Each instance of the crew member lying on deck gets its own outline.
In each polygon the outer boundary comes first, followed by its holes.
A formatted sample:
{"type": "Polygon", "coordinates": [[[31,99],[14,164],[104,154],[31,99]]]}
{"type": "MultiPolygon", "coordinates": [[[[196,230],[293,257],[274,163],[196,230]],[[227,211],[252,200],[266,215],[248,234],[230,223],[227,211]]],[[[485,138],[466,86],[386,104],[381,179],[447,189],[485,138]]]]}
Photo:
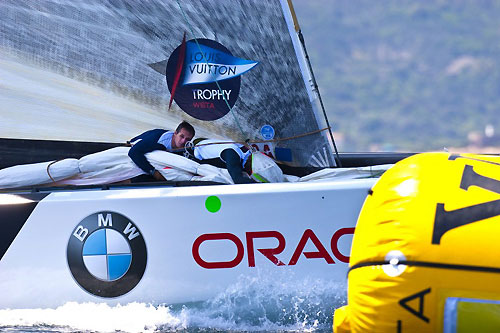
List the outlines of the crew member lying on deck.
{"type": "MultiPolygon", "coordinates": [[[[148,161],[145,155],[150,152],[157,150],[162,150],[175,153],[183,153],[183,149],[187,142],[191,141],[195,134],[195,130],[192,125],[185,121],[183,121],[178,126],[174,132],[161,129],[155,129],[147,131],[135,137],[128,142],[132,144],[132,146],[128,154],[132,161],[148,175],[152,176],[156,180],[166,180],[148,161]]],[[[142,181],[147,180],[142,176],[138,176],[138,181],[142,181]]]]}
{"type": "Polygon", "coordinates": [[[240,184],[260,182],[283,182],[283,172],[275,162],[269,157],[261,153],[253,153],[244,146],[240,144],[230,143],[225,143],[221,140],[204,139],[197,142],[194,146],[194,157],[201,163],[207,163],[217,166],[217,160],[222,160],[225,164],[226,168],[235,184],[240,184]]]}

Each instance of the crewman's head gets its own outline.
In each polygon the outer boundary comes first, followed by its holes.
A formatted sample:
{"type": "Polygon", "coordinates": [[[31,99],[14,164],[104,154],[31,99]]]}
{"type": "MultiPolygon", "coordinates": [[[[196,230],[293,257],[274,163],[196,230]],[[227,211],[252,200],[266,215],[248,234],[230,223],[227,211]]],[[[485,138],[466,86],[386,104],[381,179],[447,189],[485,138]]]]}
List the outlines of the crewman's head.
{"type": "Polygon", "coordinates": [[[189,141],[191,141],[195,134],[195,130],[192,125],[185,121],[183,121],[183,122],[179,124],[172,137],[172,148],[176,149],[177,148],[184,148],[186,143],[189,141]]]}

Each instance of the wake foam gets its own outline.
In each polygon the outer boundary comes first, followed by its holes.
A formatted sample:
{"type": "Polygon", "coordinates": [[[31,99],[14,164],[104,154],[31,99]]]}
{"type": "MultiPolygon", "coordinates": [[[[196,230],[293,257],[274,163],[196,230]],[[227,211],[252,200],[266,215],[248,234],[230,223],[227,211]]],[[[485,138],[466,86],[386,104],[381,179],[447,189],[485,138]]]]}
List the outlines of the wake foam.
{"type": "Polygon", "coordinates": [[[0,310],[0,330],[8,328],[14,331],[39,331],[62,332],[74,330],[109,332],[158,332],[201,331],[206,332],[229,331],[265,331],[308,332],[331,331],[334,309],[346,304],[345,284],[310,279],[299,282],[290,283],[290,277],[283,274],[283,278],[270,280],[265,275],[255,278],[243,278],[212,299],[199,302],[157,306],[141,303],[131,303],[124,305],[110,306],[104,303],[67,303],[55,309],[20,309],[0,310]]]}

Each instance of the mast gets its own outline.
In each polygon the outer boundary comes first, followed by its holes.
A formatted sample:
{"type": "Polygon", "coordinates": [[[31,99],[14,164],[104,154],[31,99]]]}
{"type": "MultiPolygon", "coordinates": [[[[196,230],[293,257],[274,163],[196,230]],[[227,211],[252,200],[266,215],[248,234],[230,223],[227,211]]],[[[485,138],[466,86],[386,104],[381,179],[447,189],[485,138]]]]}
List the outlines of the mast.
{"type": "Polygon", "coordinates": [[[309,75],[310,77],[313,92],[317,97],[319,101],[321,108],[328,130],[330,139],[332,143],[334,150],[335,156],[334,161],[338,167],[342,167],[340,159],[334,138],[328,118],[325,109],[316,79],[313,70],[307,50],[305,45],[305,41],[298,22],[292,2],[292,0],[287,0],[289,10],[292,17],[294,28],[300,42],[301,48],[305,58],[309,75]]]}

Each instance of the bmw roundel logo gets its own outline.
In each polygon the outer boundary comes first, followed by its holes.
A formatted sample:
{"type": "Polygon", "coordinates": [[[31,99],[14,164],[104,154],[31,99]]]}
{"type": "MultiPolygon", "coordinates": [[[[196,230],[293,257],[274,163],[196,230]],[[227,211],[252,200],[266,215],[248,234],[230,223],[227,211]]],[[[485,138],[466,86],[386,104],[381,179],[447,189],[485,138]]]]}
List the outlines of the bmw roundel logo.
{"type": "Polygon", "coordinates": [[[68,242],[67,251],[67,259],[70,271],[78,284],[85,290],[94,295],[107,298],[121,296],[132,290],[140,281],[145,271],[147,260],[147,253],[144,238],[136,225],[125,216],[115,212],[98,212],[84,218],[74,229],[68,242]]]}

